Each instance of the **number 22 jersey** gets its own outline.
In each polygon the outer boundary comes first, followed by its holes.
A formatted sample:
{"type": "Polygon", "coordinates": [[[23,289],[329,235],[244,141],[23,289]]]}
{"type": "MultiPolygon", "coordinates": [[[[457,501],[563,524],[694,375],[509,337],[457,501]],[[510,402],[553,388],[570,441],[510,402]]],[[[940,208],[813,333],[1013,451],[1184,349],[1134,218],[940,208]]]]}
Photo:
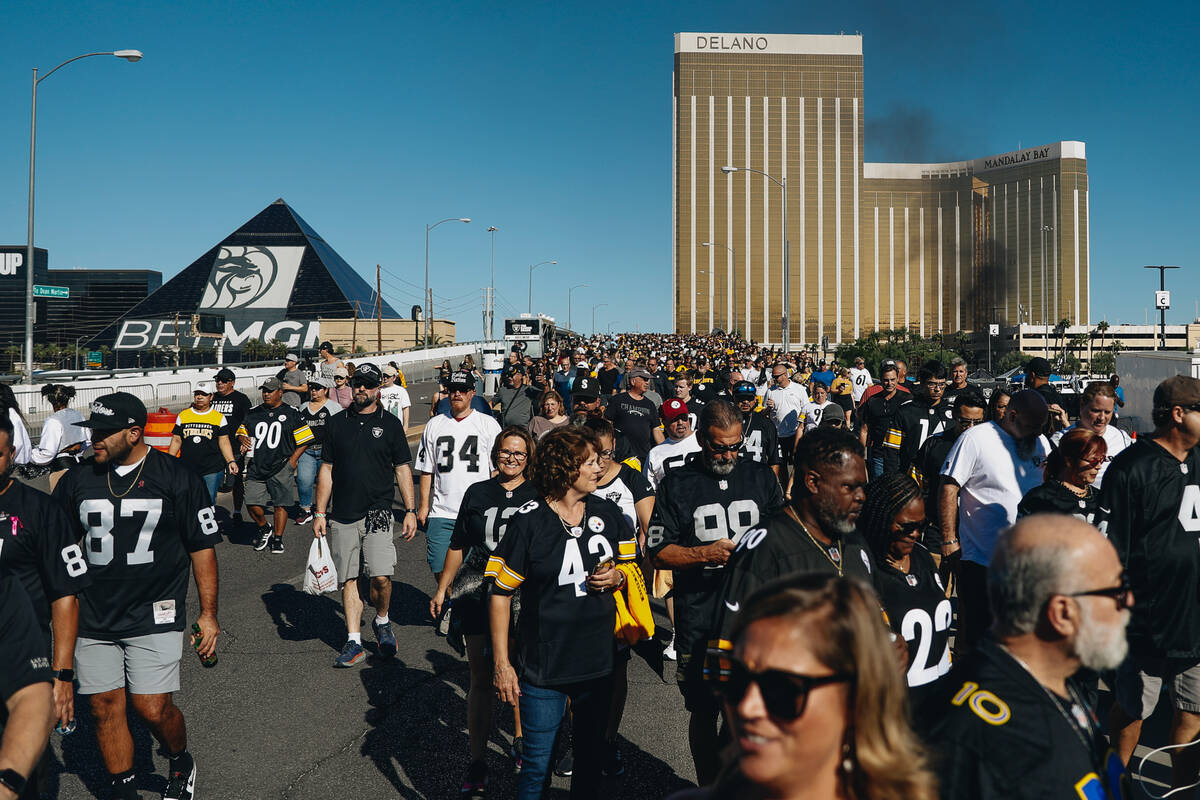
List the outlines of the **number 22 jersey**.
{"type": "Polygon", "coordinates": [[[52,496],[63,505],[81,541],[93,584],[79,595],[79,636],[95,639],[112,640],[186,629],[186,600],[191,553],[214,547],[221,539],[209,495],[200,477],[175,459],[151,448],[141,463],[119,473],[110,466],[87,463],[75,467],[62,478],[52,496]]]}

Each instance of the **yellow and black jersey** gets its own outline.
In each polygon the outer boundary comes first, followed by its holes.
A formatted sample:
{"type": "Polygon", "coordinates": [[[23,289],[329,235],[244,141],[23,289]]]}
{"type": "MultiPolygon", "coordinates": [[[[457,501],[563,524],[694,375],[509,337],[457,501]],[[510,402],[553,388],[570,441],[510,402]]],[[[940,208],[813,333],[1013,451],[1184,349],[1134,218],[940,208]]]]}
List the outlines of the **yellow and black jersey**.
{"type": "Polygon", "coordinates": [[[212,408],[202,413],[190,407],[178,414],[173,430],[173,435],[180,437],[181,442],[180,459],[201,476],[222,471],[227,467],[219,448],[220,437],[229,435],[228,420],[223,414],[212,408]]]}
{"type": "Polygon", "coordinates": [[[917,711],[917,728],[933,751],[938,767],[942,799],[1015,800],[1050,798],[1076,798],[1080,800],[1119,800],[1130,797],[1127,774],[1119,757],[1108,745],[1095,714],[1076,687],[1068,680],[1068,697],[1060,697],[1046,690],[1026,669],[993,640],[985,639],[975,652],[954,667],[917,711]]]}
{"type": "Polygon", "coordinates": [[[274,408],[261,404],[249,411],[243,423],[237,430],[237,436],[248,436],[252,439],[251,462],[247,467],[247,478],[263,480],[278,473],[298,446],[306,446],[314,441],[314,435],[295,408],[282,403],[274,408]]]}

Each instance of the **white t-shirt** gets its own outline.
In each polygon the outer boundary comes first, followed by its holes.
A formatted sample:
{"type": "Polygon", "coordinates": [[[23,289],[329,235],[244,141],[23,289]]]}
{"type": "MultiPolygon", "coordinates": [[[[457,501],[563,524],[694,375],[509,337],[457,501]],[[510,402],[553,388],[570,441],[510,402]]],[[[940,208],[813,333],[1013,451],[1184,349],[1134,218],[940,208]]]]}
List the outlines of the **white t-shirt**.
{"type": "Polygon", "coordinates": [[[765,398],[775,403],[771,413],[779,434],[781,438],[792,436],[798,431],[804,415],[810,403],[810,399],[808,393],[802,385],[795,381],[791,381],[785,389],[775,386],[768,390],[765,398]]]}
{"type": "Polygon", "coordinates": [[[973,427],[959,436],[946,458],[940,473],[953,479],[959,486],[958,532],[964,559],[987,567],[999,532],[1015,523],[1017,506],[1024,495],[1033,488],[1043,483],[1043,465],[1051,447],[1044,436],[1038,435],[1030,460],[1023,460],[1018,456],[1014,439],[993,421],[973,427]]]}
{"type": "MultiPolygon", "coordinates": [[[[1109,424],[1102,435],[1107,445],[1107,451],[1105,459],[1099,469],[1094,485],[1098,491],[1101,487],[1103,477],[1114,457],[1133,443],[1132,437],[1128,433],[1109,424]]],[[[1051,439],[1054,445],[1058,446],[1063,436],[1068,432],[1077,428],[1078,422],[1061,431],[1056,432],[1051,439]]]]}
{"type": "Polygon", "coordinates": [[[405,388],[397,383],[389,387],[381,387],[379,393],[379,401],[385,410],[398,418],[403,418],[402,410],[411,406],[410,396],[405,388]]]}
{"type": "Polygon", "coordinates": [[[63,449],[81,443],[86,448],[90,441],[90,428],[82,427],[75,424],[84,420],[80,411],[72,408],[65,408],[55,413],[44,421],[40,439],[38,446],[32,449],[30,461],[35,464],[44,465],[51,463],[63,449]]]}
{"type": "Polygon", "coordinates": [[[12,445],[14,452],[14,463],[19,464],[26,464],[30,463],[32,452],[31,440],[22,418],[15,408],[9,408],[9,418],[13,428],[13,438],[12,445]]]}
{"type": "Polygon", "coordinates": [[[868,388],[873,384],[873,379],[869,371],[865,368],[861,369],[852,366],[849,371],[852,388],[851,394],[853,403],[857,405],[868,388]]]}
{"type": "Polygon", "coordinates": [[[689,454],[700,451],[701,447],[695,433],[682,440],[674,440],[669,438],[664,442],[653,447],[648,454],[646,476],[652,488],[657,491],[666,472],[683,464],[689,454]]]}
{"type": "Polygon", "coordinates": [[[751,382],[755,382],[760,374],[760,370],[753,368],[746,368],[742,370],[743,375],[743,379],[751,382]]]}
{"type": "Polygon", "coordinates": [[[459,421],[449,414],[437,415],[430,419],[422,434],[415,465],[415,471],[432,475],[431,517],[456,519],[464,493],[470,485],[490,478],[492,469],[491,452],[501,427],[492,416],[473,410],[459,421]]]}
{"type": "Polygon", "coordinates": [[[820,422],[824,419],[826,413],[839,417],[844,418],[844,410],[838,403],[831,401],[826,401],[823,405],[819,405],[814,401],[806,405],[804,427],[806,432],[819,426],[820,422]]]}

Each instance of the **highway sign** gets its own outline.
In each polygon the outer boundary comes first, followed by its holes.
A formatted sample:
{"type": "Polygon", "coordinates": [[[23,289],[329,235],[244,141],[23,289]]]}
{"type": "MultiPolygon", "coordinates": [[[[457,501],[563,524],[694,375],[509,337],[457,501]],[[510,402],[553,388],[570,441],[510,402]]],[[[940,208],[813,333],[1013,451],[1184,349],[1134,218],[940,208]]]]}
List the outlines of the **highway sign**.
{"type": "Polygon", "coordinates": [[[60,286],[38,285],[35,284],[33,288],[33,296],[45,298],[69,298],[69,288],[60,286]]]}
{"type": "Polygon", "coordinates": [[[101,351],[87,351],[87,365],[89,368],[96,367],[103,367],[103,355],[101,351]]]}

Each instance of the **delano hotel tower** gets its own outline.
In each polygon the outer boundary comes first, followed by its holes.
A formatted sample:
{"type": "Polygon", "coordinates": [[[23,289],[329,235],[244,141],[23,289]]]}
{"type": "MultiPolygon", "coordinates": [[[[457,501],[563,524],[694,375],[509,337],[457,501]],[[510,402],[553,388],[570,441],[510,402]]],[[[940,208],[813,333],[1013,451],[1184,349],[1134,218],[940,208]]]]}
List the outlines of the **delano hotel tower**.
{"type": "Polygon", "coordinates": [[[864,163],[862,37],[857,35],[813,35],[680,33],[675,36],[673,143],[673,323],[677,333],[704,333],[716,328],[741,331],[753,340],[782,342],[784,265],[783,187],[786,182],[787,242],[790,251],[791,345],[847,341],[874,330],[905,326],[920,333],[986,330],[988,323],[1086,324],[1089,318],[1088,186],[1084,143],[1069,140],[961,162],[922,164],[864,163]],[[757,169],[723,173],[723,166],[757,169]]]}

